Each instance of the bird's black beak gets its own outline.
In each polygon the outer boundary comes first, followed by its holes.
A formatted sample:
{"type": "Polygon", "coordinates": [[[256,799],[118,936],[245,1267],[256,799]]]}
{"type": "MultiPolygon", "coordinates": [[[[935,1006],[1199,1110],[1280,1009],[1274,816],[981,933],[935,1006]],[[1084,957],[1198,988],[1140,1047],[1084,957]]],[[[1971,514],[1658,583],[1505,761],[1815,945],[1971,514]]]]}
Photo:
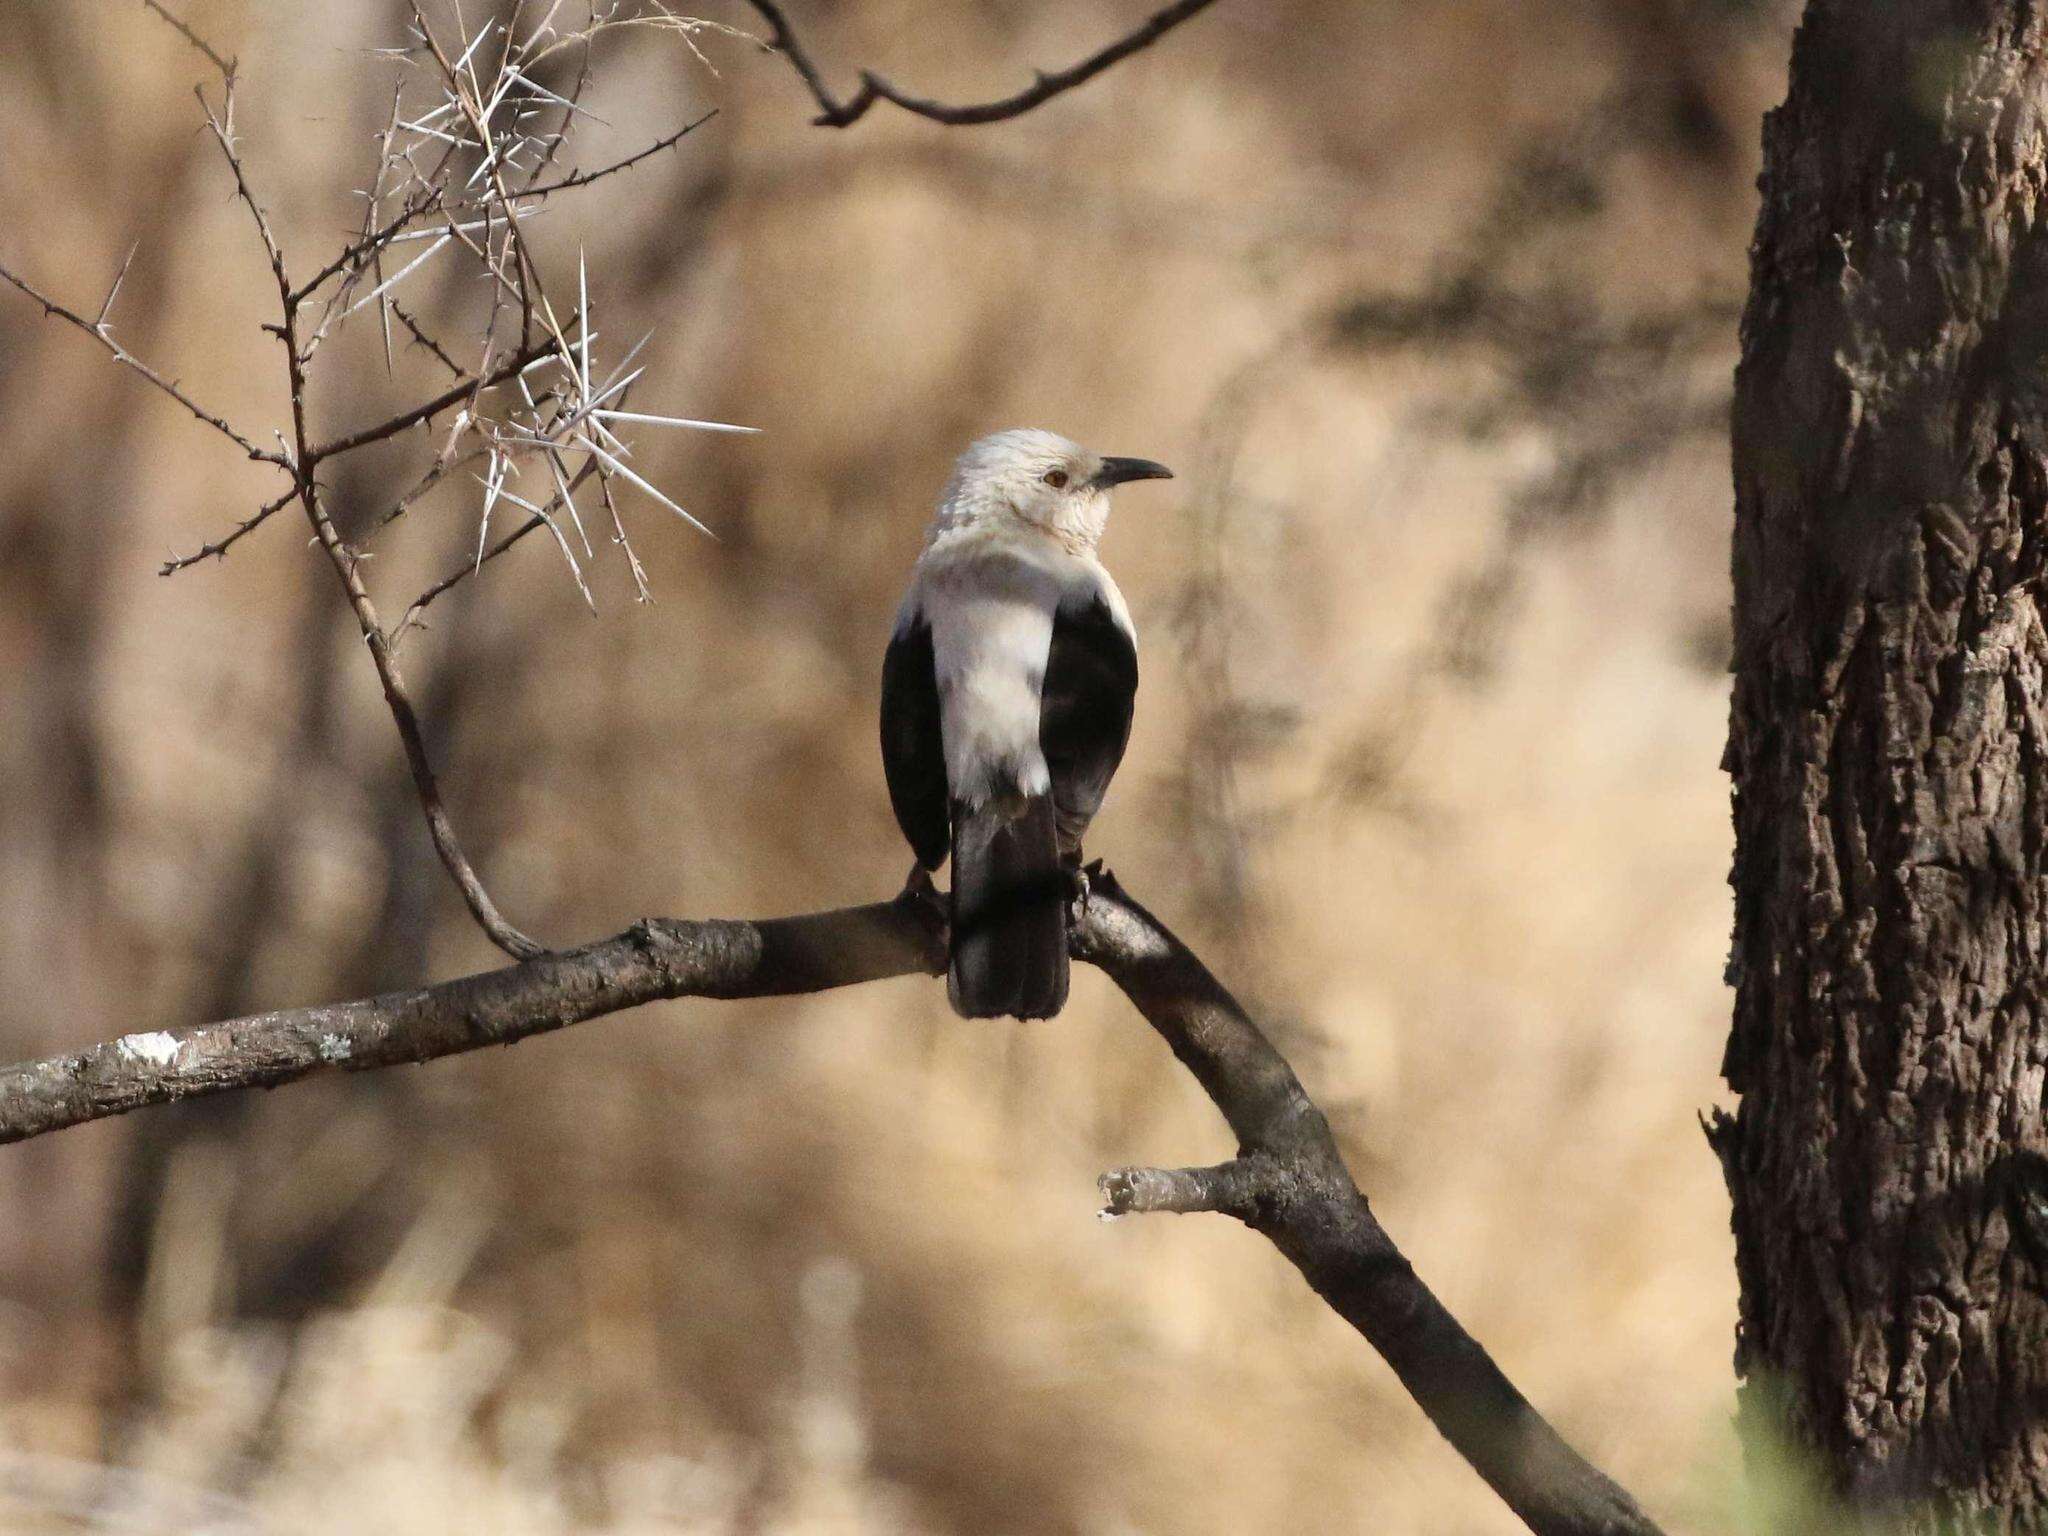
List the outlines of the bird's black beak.
{"type": "Polygon", "coordinates": [[[1090,484],[1097,488],[1105,488],[1130,481],[1146,479],[1173,479],[1172,471],[1163,465],[1149,459],[1126,457],[1105,457],[1098,472],[1093,476],[1090,484]]]}

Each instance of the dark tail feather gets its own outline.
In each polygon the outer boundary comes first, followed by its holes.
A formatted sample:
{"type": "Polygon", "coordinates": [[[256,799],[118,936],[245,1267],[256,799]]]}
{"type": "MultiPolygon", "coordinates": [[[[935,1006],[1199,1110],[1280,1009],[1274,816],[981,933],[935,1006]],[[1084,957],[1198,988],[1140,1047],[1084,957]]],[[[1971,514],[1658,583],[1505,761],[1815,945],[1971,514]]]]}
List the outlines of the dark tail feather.
{"type": "Polygon", "coordinates": [[[1053,803],[1048,795],[1030,797],[998,796],[978,808],[954,803],[951,947],[948,981],[949,1002],[962,1017],[1050,1018],[1060,1011],[1068,996],[1067,883],[1058,854],[1053,803]]]}

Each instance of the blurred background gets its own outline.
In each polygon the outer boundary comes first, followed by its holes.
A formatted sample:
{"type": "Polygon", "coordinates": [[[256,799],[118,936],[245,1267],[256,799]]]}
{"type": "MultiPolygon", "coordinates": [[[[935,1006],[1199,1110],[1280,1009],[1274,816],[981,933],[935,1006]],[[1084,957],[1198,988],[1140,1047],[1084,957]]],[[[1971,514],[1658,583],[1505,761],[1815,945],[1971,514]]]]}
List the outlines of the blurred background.
{"type": "MultiPolygon", "coordinates": [[[[1145,679],[1132,750],[1091,844],[1268,1022],[1337,1127],[1358,1179],[1421,1272],[1562,1431],[1678,1529],[1737,1529],[1727,1207],[1694,1115],[1715,1102],[1726,1017],[1726,411],[1762,112],[1780,94],[1793,10],[1781,0],[1420,0],[1402,5],[1228,0],[1106,77],[1008,125],[948,130],[884,109],[831,133],[784,62],[728,35],[614,37],[599,50],[574,160],[600,165],[717,106],[677,149],[554,205],[533,231],[566,283],[583,248],[606,345],[655,329],[636,405],[762,426],[759,438],[642,434],[638,463],[719,535],[711,542],[642,497],[623,507],[657,601],[639,605],[619,551],[600,548],[590,613],[547,539],[530,539],[437,604],[403,651],[467,846],[512,920],[557,945],[603,936],[643,913],[762,915],[886,897],[907,869],[873,742],[881,646],[949,459],[976,434],[1027,423],[1174,465],[1176,481],[1123,493],[1104,548],[1139,625],[1145,679]]],[[[1356,1339],[1263,1241],[1218,1217],[1098,1223],[1093,1179],[1108,1165],[1216,1161],[1232,1149],[1215,1113],[1119,995],[1089,971],[1057,1024],[963,1025],[916,979],[787,1002],[662,1005],[484,1056],[143,1113],[0,1151],[0,1530],[27,1532],[1507,1532],[1518,1528],[1356,1339]]],[[[328,566],[287,514],[214,563],[156,574],[254,509],[273,481],[77,334],[0,291],[0,1056],[23,1059],[139,1030],[354,995],[499,964],[434,861],[375,680],[328,566]]],[[[0,75],[0,260],[90,315],[132,244],[118,337],[261,440],[287,419],[263,262],[190,94],[207,65],[140,4],[12,6],[0,75]]],[[[302,271],[339,249],[391,103],[403,7],[193,2],[177,9],[241,64],[237,119],[251,176],[302,271]]],[[[1139,22],[1143,0],[787,0],[836,84],[864,65],[951,100],[999,93],[1139,22]]],[[[480,492],[464,480],[379,534],[368,576],[387,617],[474,545],[480,492]]],[[[311,408],[330,431],[372,420],[439,386],[418,348],[388,372],[372,323],[322,353],[311,408]]],[[[417,434],[336,473],[337,518],[366,528],[428,461],[417,434]]],[[[427,266],[405,289],[416,312],[460,336],[482,299],[467,268],[427,266]]]]}

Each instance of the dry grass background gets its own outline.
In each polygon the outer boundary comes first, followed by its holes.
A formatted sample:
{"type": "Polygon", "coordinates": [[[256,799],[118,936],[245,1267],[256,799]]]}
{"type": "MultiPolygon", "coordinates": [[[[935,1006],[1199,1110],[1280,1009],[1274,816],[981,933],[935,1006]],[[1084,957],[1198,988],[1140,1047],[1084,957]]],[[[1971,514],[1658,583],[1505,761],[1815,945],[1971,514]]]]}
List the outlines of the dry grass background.
{"type": "MultiPolygon", "coordinates": [[[[767,428],[763,438],[649,442],[659,481],[721,532],[713,545],[643,502],[630,509],[659,603],[604,564],[594,619],[539,539],[492,567],[407,645],[460,824],[514,921],[557,943],[608,933],[639,913],[768,913],[878,897],[903,874],[872,737],[881,643],[949,455],[984,429],[1036,423],[1180,468],[1172,486],[1125,493],[1106,545],[1145,637],[1139,728],[1094,848],[1275,1022],[1392,1231],[1450,1304],[1566,1433],[1679,1529],[1734,1529],[1730,1260],[1723,1192],[1693,1114],[1714,1101],[1725,1016],[1725,401],[1761,111],[1781,86],[1783,7],[1441,0],[1405,5],[1227,3],[1112,77],[1009,126],[949,132],[880,111],[848,134],[814,130],[788,70],[736,41],[706,40],[716,75],[652,41],[605,54],[584,158],[599,162],[716,105],[713,125],[535,226],[559,259],[588,248],[601,315],[660,327],[646,399],[767,428]]],[[[1263,1243],[1218,1219],[1096,1223],[1092,1178],[1110,1163],[1206,1161],[1229,1151],[1212,1111],[1110,988],[1088,975],[1056,1026],[963,1027],[935,988],[905,981],[798,1002],[668,1006],[483,1057],[91,1126],[0,1156],[0,1528],[25,1532],[1498,1532],[1514,1528],[1369,1354],[1263,1243]]],[[[336,996],[493,963],[432,861],[374,683],[324,564],[284,517],[219,563],[160,580],[154,566],[245,516],[267,481],[80,339],[0,302],[0,1052],[18,1058],[127,1031],[336,996]]],[[[0,258],[83,304],[142,241],[116,320],[127,343],[247,425],[283,420],[259,262],[188,96],[203,66],[137,5],[17,7],[0,67],[0,258]]],[[[241,59],[243,143],[290,250],[325,249],[344,225],[385,108],[398,7],[194,2],[186,14],[241,59]]],[[[841,81],[861,62],[959,97],[1002,87],[1138,18],[1135,4],[790,0],[841,81]]],[[[385,535],[372,580],[389,606],[474,539],[474,495],[437,501],[385,535]]],[[[366,337],[331,367],[315,411],[361,421],[394,389],[366,337]]],[[[416,441],[336,485],[344,515],[366,516],[425,450],[416,441]]],[[[475,296],[420,277],[420,302],[455,317],[475,296]]]]}

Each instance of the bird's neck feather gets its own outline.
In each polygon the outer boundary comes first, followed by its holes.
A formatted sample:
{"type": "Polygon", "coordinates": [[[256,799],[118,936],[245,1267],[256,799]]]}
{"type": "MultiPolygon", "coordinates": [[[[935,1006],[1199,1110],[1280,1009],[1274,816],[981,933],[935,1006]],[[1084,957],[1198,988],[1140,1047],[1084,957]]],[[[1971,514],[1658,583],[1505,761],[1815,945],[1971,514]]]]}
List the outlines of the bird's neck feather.
{"type": "Polygon", "coordinates": [[[960,535],[997,542],[1013,542],[1029,547],[1034,543],[1054,546],[1075,557],[1094,558],[1106,521],[1106,506],[1096,502],[1079,502],[1049,522],[1027,517],[1003,500],[956,494],[941,503],[928,536],[927,548],[960,535]]]}

